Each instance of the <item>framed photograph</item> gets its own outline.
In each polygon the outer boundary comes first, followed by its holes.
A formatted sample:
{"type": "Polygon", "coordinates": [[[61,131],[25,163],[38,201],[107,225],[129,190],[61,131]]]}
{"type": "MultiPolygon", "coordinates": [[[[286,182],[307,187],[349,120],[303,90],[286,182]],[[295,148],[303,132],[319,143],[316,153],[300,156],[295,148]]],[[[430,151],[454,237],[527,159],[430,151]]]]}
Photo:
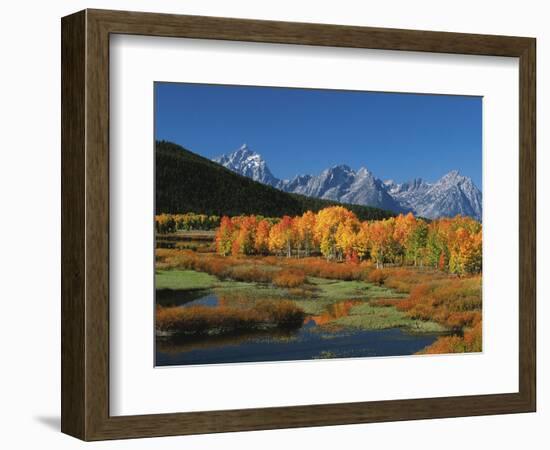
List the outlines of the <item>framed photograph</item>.
{"type": "Polygon", "coordinates": [[[535,38],[528,38],[98,10],[87,10],[62,18],[62,431],[85,440],[97,440],[527,412],[536,409],[536,228],[535,38]]]}

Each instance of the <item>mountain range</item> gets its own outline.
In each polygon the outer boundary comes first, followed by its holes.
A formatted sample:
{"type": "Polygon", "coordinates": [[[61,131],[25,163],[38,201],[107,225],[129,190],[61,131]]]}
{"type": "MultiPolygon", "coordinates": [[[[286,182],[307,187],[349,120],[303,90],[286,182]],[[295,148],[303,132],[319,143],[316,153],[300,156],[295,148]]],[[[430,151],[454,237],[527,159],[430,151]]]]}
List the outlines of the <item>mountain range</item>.
{"type": "Polygon", "coordinates": [[[230,170],[223,166],[190,151],[177,144],[166,141],[157,141],[155,147],[155,208],[156,214],[168,213],[173,214],[194,213],[220,216],[257,215],[268,217],[280,217],[284,215],[300,215],[307,211],[316,212],[329,206],[343,206],[354,212],[360,220],[377,220],[395,216],[393,212],[368,206],[344,203],[286,192],[264,183],[259,182],[230,170]]]}
{"type": "Polygon", "coordinates": [[[274,176],[263,157],[245,144],[235,151],[212,160],[238,174],[285,192],[345,203],[369,206],[401,213],[413,212],[415,215],[432,219],[443,217],[453,217],[458,214],[469,216],[481,221],[482,217],[482,194],[470,178],[462,175],[456,170],[448,173],[435,182],[431,183],[418,178],[402,183],[381,180],[365,167],[354,170],[346,165],[338,165],[326,169],[317,175],[299,175],[290,180],[279,179],[274,176]]]}

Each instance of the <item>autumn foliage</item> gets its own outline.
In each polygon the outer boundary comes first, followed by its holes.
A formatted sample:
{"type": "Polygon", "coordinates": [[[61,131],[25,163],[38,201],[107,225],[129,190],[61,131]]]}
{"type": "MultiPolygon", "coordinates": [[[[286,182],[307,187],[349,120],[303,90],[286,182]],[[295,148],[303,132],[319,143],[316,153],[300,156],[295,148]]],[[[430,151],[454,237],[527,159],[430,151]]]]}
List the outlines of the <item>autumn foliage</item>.
{"type": "MultiPolygon", "coordinates": [[[[348,281],[360,280],[383,285],[400,293],[407,294],[406,298],[378,299],[370,300],[374,306],[394,307],[416,320],[436,321],[448,328],[453,335],[440,337],[434,344],[425,349],[424,353],[440,353],[481,351],[481,326],[482,316],[481,275],[459,276],[434,269],[409,267],[388,267],[377,270],[372,261],[366,260],[356,264],[333,261],[318,257],[292,258],[269,256],[224,256],[214,253],[198,253],[187,250],[167,249],[156,249],[157,268],[175,268],[195,270],[208,273],[222,279],[260,283],[269,283],[287,290],[289,296],[307,298],[315,294],[315,288],[308,283],[307,276],[348,281]]],[[[177,311],[163,311],[160,319],[167,323],[177,311]]],[[[196,318],[199,314],[203,323],[208,312],[196,310],[193,316],[195,321],[200,321],[196,318]]],[[[186,312],[183,320],[189,324],[191,312],[186,312]]],[[[236,319],[226,320],[234,324],[236,319]]],[[[228,318],[234,313],[226,313],[228,318]]]]}
{"type": "Polygon", "coordinates": [[[424,353],[478,352],[482,350],[482,307],[481,276],[477,275],[459,278],[455,275],[448,274],[433,270],[427,271],[400,268],[382,269],[385,274],[385,285],[404,293],[410,293],[406,299],[382,299],[374,300],[373,304],[377,306],[395,307],[413,319],[435,321],[448,328],[452,335],[439,337],[435,343],[423,350],[424,353]]]}
{"type": "Polygon", "coordinates": [[[228,333],[253,329],[259,326],[273,326],[281,328],[291,328],[300,326],[303,322],[305,315],[304,311],[294,303],[287,300],[278,300],[274,301],[263,301],[247,308],[222,306],[215,308],[206,306],[172,307],[156,307],[155,325],[157,330],[162,333],[182,333],[189,334],[212,333],[228,333]]]}
{"type": "Polygon", "coordinates": [[[411,318],[423,320],[434,320],[453,330],[461,330],[465,327],[472,327],[481,322],[481,277],[442,281],[420,284],[412,288],[409,297],[397,305],[398,310],[406,311],[411,318]]]}
{"type": "MultiPolygon", "coordinates": [[[[269,284],[286,290],[288,295],[306,298],[315,294],[315,286],[308,277],[348,281],[360,280],[386,287],[402,294],[404,298],[372,299],[372,305],[382,307],[394,307],[414,320],[438,322],[449,330],[449,334],[439,338],[423,353],[476,352],[482,349],[482,306],[481,283],[482,261],[482,224],[470,218],[459,216],[428,221],[409,214],[375,221],[360,221],[354,213],[341,206],[332,206],[315,213],[308,211],[300,216],[275,218],[256,216],[216,217],[215,252],[200,253],[187,250],[157,248],[156,268],[180,268],[208,273],[220,279],[269,284]]],[[[260,324],[299,323],[303,315],[278,299],[281,306],[253,306],[236,311],[223,306],[214,312],[206,307],[163,308],[156,310],[161,332],[185,328],[200,333],[207,329],[227,330],[251,328],[260,324]]],[[[213,222],[198,215],[182,215],[188,219],[178,222],[176,216],[157,215],[157,229],[177,229],[199,226],[201,221],[211,228],[213,222]]]]}
{"type": "Polygon", "coordinates": [[[155,217],[155,228],[158,233],[171,233],[180,230],[209,230],[217,228],[220,222],[220,217],[213,215],[209,216],[204,214],[196,214],[191,212],[184,214],[160,214],[155,217]]]}
{"type": "Polygon", "coordinates": [[[482,352],[482,326],[480,322],[470,329],[464,331],[463,336],[456,335],[440,337],[431,345],[426,348],[420,353],[429,354],[461,353],[470,352],[482,352]]]}
{"type": "Polygon", "coordinates": [[[368,274],[368,280],[373,283],[380,285],[383,285],[388,276],[387,272],[381,269],[376,269],[374,270],[368,274]]]}
{"type": "Polygon", "coordinates": [[[306,280],[306,276],[304,272],[299,270],[287,270],[283,269],[276,274],[273,278],[273,284],[276,286],[286,288],[294,288],[302,285],[306,280]]]}
{"type": "Polygon", "coordinates": [[[435,268],[460,275],[480,273],[482,269],[482,228],[480,223],[468,217],[443,218],[429,222],[409,214],[376,221],[359,221],[354,213],[341,206],[334,206],[322,209],[317,214],[309,211],[297,217],[284,216],[279,219],[268,219],[251,216],[222,217],[216,235],[216,247],[219,255],[271,255],[301,258],[316,254],[322,254],[327,261],[345,261],[358,264],[363,261],[372,261],[377,267],[410,265],[435,268]]]}

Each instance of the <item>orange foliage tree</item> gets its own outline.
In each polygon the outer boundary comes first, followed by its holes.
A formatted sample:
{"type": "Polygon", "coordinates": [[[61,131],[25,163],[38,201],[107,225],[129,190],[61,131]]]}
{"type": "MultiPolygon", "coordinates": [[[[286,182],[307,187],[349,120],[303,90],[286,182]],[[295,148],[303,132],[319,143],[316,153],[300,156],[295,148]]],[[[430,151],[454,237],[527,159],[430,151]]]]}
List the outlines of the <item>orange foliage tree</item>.
{"type": "Polygon", "coordinates": [[[354,242],[354,249],[356,253],[361,260],[370,259],[370,250],[371,246],[370,237],[370,223],[366,221],[361,223],[354,242]]]}
{"type": "Polygon", "coordinates": [[[358,233],[361,227],[359,220],[354,216],[345,217],[345,220],[338,225],[335,235],[335,241],[337,250],[340,258],[344,256],[348,259],[354,260],[357,256],[356,247],[356,242],[358,233]]]}
{"type": "MultiPolygon", "coordinates": [[[[218,253],[224,256],[231,254],[270,254],[301,257],[320,252],[327,260],[341,260],[345,257],[347,261],[372,260],[378,268],[383,268],[385,264],[409,265],[426,265],[460,275],[480,273],[482,268],[482,225],[469,217],[444,218],[427,222],[409,214],[381,220],[360,222],[354,213],[341,206],[333,206],[321,210],[316,214],[310,211],[296,217],[285,216],[281,219],[269,219],[253,216],[222,217],[216,235],[216,246],[218,253]]],[[[158,227],[170,228],[174,226],[172,216],[161,215],[156,218],[158,227]]]]}
{"type": "Polygon", "coordinates": [[[269,250],[277,254],[281,254],[286,252],[286,257],[291,257],[292,253],[291,252],[293,244],[295,240],[295,230],[293,225],[294,219],[288,216],[283,216],[280,222],[279,222],[272,227],[270,231],[269,242],[269,250]]]}
{"type": "Polygon", "coordinates": [[[232,252],[234,255],[241,254],[249,255],[255,252],[256,232],[257,221],[255,216],[241,217],[238,224],[238,229],[232,247],[232,252]]]}
{"type": "Polygon", "coordinates": [[[395,219],[393,218],[373,222],[369,228],[371,247],[371,257],[375,260],[377,268],[382,268],[386,262],[390,262],[394,253],[394,248],[396,247],[394,237],[395,219]]]}
{"type": "Polygon", "coordinates": [[[338,248],[336,242],[336,235],[339,225],[346,222],[348,220],[357,220],[357,219],[354,213],[341,206],[334,206],[325,208],[319,211],[317,215],[317,220],[315,226],[315,239],[319,242],[320,252],[328,259],[326,260],[335,259],[338,255],[338,248]]]}
{"type": "Polygon", "coordinates": [[[224,216],[221,220],[219,229],[217,231],[215,240],[216,242],[216,247],[219,254],[226,256],[230,254],[232,249],[234,227],[231,218],[224,216]]]}
{"type": "Polygon", "coordinates": [[[261,254],[267,254],[269,251],[269,239],[271,224],[268,220],[263,219],[259,221],[256,230],[254,246],[256,253],[261,254]]]}
{"type": "Polygon", "coordinates": [[[296,240],[296,244],[298,255],[300,255],[300,251],[303,250],[306,257],[310,255],[316,244],[314,231],[317,219],[317,215],[311,211],[307,211],[301,216],[294,219],[295,234],[296,240]]]}

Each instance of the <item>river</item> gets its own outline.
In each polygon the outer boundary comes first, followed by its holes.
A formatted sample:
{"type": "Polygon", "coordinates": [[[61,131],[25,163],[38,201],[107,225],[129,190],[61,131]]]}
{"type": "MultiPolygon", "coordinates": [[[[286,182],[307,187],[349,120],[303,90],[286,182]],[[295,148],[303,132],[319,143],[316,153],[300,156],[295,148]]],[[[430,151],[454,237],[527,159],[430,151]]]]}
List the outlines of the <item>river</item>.
{"type": "MultiPolygon", "coordinates": [[[[324,313],[316,316],[308,316],[300,328],[293,330],[274,329],[225,335],[183,336],[156,339],[156,366],[249,362],[304,360],[334,358],[390,356],[410,355],[416,353],[434,342],[442,334],[434,333],[413,333],[401,328],[395,328],[376,330],[366,330],[351,328],[325,327],[330,321],[349,313],[354,301],[335,302],[329,306],[324,313]]],[[[220,299],[213,291],[157,291],[157,303],[165,305],[177,305],[184,308],[194,305],[201,305],[214,308],[220,307],[220,299]]]]}

